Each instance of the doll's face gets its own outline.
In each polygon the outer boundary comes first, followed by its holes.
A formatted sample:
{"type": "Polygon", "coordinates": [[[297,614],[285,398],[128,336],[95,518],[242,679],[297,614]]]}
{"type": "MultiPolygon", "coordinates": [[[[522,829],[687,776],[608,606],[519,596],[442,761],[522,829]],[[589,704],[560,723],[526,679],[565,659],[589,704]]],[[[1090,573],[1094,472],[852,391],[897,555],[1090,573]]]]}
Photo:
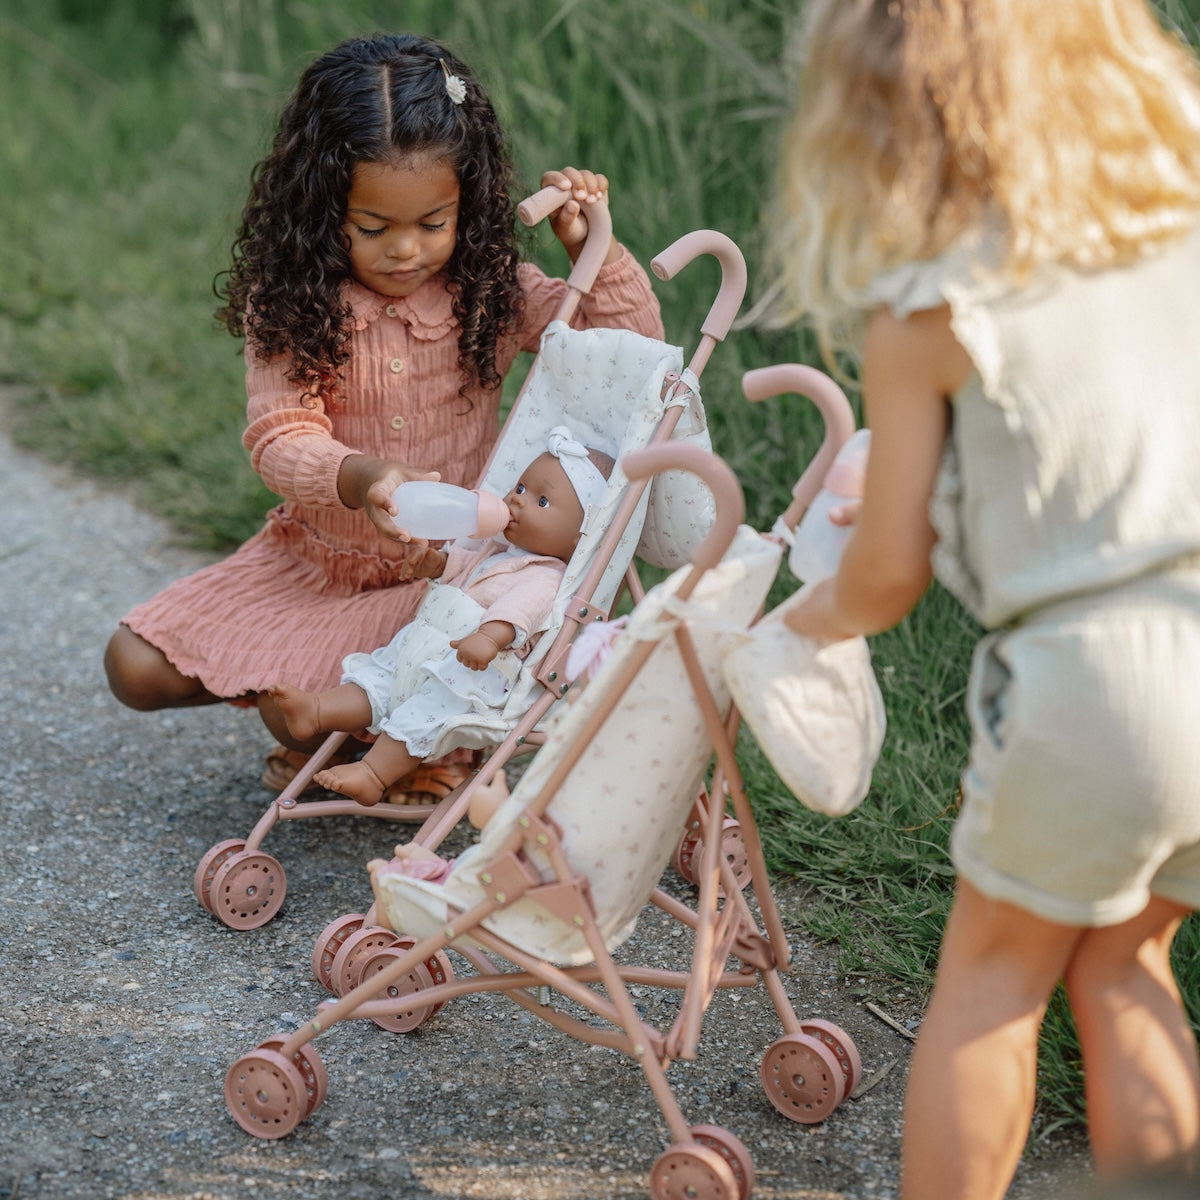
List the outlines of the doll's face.
{"type": "Polygon", "coordinates": [[[352,274],[360,284],[380,294],[396,298],[409,296],[446,266],[456,246],[459,181],[446,160],[423,156],[401,165],[359,163],[353,171],[343,231],[347,239],[352,274]]]}
{"type": "Polygon", "coordinates": [[[530,552],[547,555],[568,561],[578,541],[583,512],[581,504],[558,459],[547,451],[529,464],[514,487],[505,497],[511,520],[503,532],[508,543],[530,552]]]}

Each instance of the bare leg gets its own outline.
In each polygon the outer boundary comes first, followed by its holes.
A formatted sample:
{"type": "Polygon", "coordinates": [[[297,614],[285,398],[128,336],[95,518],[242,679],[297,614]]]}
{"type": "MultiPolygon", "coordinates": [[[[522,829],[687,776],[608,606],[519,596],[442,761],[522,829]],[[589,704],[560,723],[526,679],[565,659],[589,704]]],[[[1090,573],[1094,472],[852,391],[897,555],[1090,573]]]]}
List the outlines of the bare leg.
{"type": "Polygon", "coordinates": [[[371,704],[364,690],[356,684],[348,683],[317,693],[283,684],[270,685],[262,695],[260,703],[264,721],[276,736],[275,715],[282,720],[283,730],[296,744],[296,748],[305,748],[319,735],[336,731],[351,732],[366,728],[372,720],[371,704]]]}
{"type": "Polygon", "coordinates": [[[1085,931],[1066,970],[1066,984],[1083,1051],[1089,1132],[1098,1172],[1119,1175],[1174,1167],[1195,1172],[1200,1141],[1200,1068],[1196,1045],[1170,965],[1170,946],[1186,910],[1168,901],[1154,897],[1140,915],[1119,925],[1085,931]]]}
{"type": "Polygon", "coordinates": [[[122,704],[139,711],[154,711],[166,708],[206,705],[221,702],[224,698],[209,692],[197,678],[183,675],[158,648],[146,641],[125,625],[120,625],[110,639],[104,655],[104,665],[110,690],[122,704]]]}
{"type": "Polygon", "coordinates": [[[409,753],[404,744],[381,734],[361,760],[319,771],[314,777],[315,782],[328,789],[346,795],[367,806],[378,804],[388,785],[412,771],[420,761],[409,753]]]}
{"type": "Polygon", "coordinates": [[[1046,922],[1014,906],[989,900],[964,881],[960,881],[944,938],[934,991],[915,1049],[906,1096],[902,1164],[903,1200],[927,1200],[938,1195],[963,1200],[1002,1200],[1026,1141],[1033,1108],[1039,1028],[1050,996],[1079,937],[1079,930],[1046,922]]]}

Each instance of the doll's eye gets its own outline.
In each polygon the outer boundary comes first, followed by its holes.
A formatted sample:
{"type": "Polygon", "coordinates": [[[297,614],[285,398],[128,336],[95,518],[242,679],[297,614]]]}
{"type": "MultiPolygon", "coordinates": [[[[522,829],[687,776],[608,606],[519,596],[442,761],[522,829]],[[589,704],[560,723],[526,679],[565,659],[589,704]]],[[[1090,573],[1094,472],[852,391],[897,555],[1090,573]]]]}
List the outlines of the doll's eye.
{"type": "Polygon", "coordinates": [[[521,495],[525,494],[526,489],[524,483],[518,482],[514,489],[515,494],[521,495]]]}
{"type": "Polygon", "coordinates": [[[551,505],[549,499],[545,496],[541,496],[537,502],[539,508],[547,508],[551,505]]]}

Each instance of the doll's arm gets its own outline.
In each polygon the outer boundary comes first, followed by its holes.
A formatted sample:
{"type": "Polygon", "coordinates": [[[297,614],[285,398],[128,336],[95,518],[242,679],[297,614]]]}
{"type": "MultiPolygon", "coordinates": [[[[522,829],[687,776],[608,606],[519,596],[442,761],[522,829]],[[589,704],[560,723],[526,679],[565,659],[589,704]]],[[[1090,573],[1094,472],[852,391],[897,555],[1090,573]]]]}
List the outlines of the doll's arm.
{"type": "Polygon", "coordinates": [[[450,641],[449,646],[457,652],[458,661],[473,670],[484,670],[501,651],[511,646],[516,637],[516,627],[507,621],[486,621],[473,633],[462,638],[450,641]]]}

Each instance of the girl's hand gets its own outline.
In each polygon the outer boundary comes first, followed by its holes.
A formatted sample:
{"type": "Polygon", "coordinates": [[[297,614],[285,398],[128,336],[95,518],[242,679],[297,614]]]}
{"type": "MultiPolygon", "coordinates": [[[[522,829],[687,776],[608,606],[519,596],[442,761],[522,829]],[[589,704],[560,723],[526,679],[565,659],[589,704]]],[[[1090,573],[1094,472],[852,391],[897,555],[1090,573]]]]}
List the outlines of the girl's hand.
{"type": "MultiPolygon", "coordinates": [[[[570,197],[550,218],[551,228],[566,250],[572,263],[576,261],[587,237],[586,207],[607,202],[608,181],[605,175],[568,166],[559,171],[549,171],[543,174],[541,181],[543,187],[555,186],[570,192],[570,197]]],[[[605,263],[614,262],[620,253],[620,247],[614,238],[605,259],[605,263]]]]}
{"type": "Polygon", "coordinates": [[[854,635],[854,631],[846,628],[840,616],[836,602],[835,576],[818,582],[805,589],[804,595],[784,612],[782,618],[784,625],[794,632],[824,641],[839,641],[854,635]]]}
{"type": "Polygon", "coordinates": [[[343,459],[338,478],[339,495],[346,507],[363,509],[380,534],[390,540],[422,546],[429,545],[426,540],[414,538],[393,521],[397,511],[391,495],[403,483],[415,481],[438,481],[441,477],[439,472],[425,471],[406,464],[355,454],[343,459]]]}

